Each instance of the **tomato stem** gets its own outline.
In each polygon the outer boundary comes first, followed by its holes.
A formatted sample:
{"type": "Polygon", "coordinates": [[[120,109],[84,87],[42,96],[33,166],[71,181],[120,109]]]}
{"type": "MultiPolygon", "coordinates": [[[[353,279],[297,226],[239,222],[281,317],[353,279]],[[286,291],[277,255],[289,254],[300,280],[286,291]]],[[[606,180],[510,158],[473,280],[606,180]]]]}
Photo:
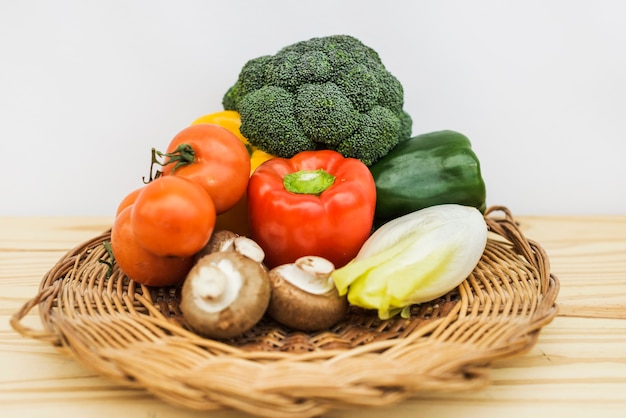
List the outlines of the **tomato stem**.
{"type": "Polygon", "coordinates": [[[195,151],[191,145],[187,144],[180,144],[172,153],[164,153],[153,148],[152,149],[151,157],[150,174],[148,181],[145,180],[145,176],[143,179],[146,184],[161,176],[162,172],[161,170],[154,171],[154,166],[158,165],[162,167],[171,164],[175,164],[171,172],[173,173],[180,167],[193,163],[195,160],[195,151]],[[163,158],[168,158],[163,162],[158,159],[163,158]]]}
{"type": "Polygon", "coordinates": [[[156,152],[159,157],[167,157],[167,159],[164,163],[160,163],[161,167],[170,164],[175,163],[172,172],[181,167],[193,163],[195,160],[195,151],[191,145],[187,144],[180,144],[173,152],[169,153],[164,153],[157,151],[156,152]]]}
{"type": "Polygon", "coordinates": [[[111,260],[112,261],[103,260],[105,259],[100,259],[98,260],[99,262],[108,266],[106,277],[110,278],[113,272],[113,267],[115,263],[115,259],[110,241],[103,241],[103,246],[111,260]]]}

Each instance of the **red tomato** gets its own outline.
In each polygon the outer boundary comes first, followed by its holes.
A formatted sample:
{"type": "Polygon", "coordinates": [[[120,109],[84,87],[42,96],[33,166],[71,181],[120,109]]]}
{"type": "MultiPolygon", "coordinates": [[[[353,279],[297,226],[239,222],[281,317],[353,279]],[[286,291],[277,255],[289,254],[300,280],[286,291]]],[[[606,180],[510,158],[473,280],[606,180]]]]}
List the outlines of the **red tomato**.
{"type": "Polygon", "coordinates": [[[117,210],[116,211],[116,216],[117,216],[127,207],[133,204],[134,204],[135,201],[140,192],[142,191],[143,187],[134,190],[124,197],[118,206],[117,210]]]}
{"type": "Polygon", "coordinates": [[[216,215],[214,206],[210,197],[201,186],[184,178],[175,176],[162,176],[145,185],[132,206],[131,217],[132,228],[138,244],[147,250],[159,256],[175,256],[184,257],[191,256],[203,248],[210,238],[214,228],[216,215]]]}
{"type": "Polygon", "coordinates": [[[187,178],[202,186],[212,198],[217,214],[224,213],[234,206],[243,196],[246,191],[250,172],[250,156],[245,146],[234,134],[224,127],[214,124],[196,124],[188,127],[179,132],[171,141],[165,154],[168,158],[164,162],[162,171],[163,175],[173,175],[187,178]],[[192,150],[184,154],[180,153],[180,147],[185,145],[192,150]]]}
{"type": "Polygon", "coordinates": [[[163,257],[155,255],[139,245],[134,235],[131,223],[131,217],[132,205],[120,212],[113,224],[111,232],[111,245],[116,264],[129,278],[139,283],[149,286],[171,286],[182,282],[193,265],[193,257],[163,257]]]}

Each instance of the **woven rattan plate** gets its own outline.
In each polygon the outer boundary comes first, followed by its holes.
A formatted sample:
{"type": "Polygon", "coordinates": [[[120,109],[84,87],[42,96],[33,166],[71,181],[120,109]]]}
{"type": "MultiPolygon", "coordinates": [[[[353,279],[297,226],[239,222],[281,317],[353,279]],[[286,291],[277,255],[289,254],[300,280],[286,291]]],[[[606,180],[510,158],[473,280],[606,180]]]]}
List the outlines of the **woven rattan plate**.
{"type": "Polygon", "coordinates": [[[127,386],[144,389],[170,404],[198,410],[235,409],[259,416],[276,417],[287,416],[310,417],[341,407],[390,405],[419,394],[477,389],[489,384],[489,367],[496,360],[525,352],[535,344],[539,331],[555,317],[559,282],[550,272],[548,258],[540,245],[524,237],[507,207],[491,207],[485,215],[491,233],[486,249],[475,270],[459,287],[438,300],[413,307],[411,318],[380,321],[374,312],[354,308],[343,321],[331,329],[311,334],[289,330],[265,319],[246,335],[227,341],[216,341],[199,337],[186,329],[179,307],[180,289],[143,287],[129,280],[117,268],[107,279],[107,253],[102,243],[110,238],[108,231],[76,247],[59,260],[43,278],[38,294],[26,303],[11,319],[12,326],[23,335],[48,342],[101,375],[127,386]],[[39,308],[43,331],[26,327],[21,320],[35,307],[39,308]]]}

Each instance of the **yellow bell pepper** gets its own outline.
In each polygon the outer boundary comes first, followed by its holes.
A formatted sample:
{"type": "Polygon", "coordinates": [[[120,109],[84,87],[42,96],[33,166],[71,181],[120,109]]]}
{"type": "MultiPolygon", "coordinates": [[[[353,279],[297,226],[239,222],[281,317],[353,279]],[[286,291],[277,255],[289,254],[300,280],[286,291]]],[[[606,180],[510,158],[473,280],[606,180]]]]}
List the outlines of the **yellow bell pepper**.
{"type": "MultiPolygon", "coordinates": [[[[263,151],[251,145],[245,137],[240,133],[241,120],[238,112],[230,110],[225,110],[204,115],[193,121],[192,125],[207,123],[211,123],[219,125],[227,129],[237,136],[244,144],[248,150],[250,155],[251,168],[250,175],[255,171],[257,167],[274,156],[263,151]]],[[[247,194],[244,194],[241,200],[232,208],[226,212],[217,216],[215,228],[229,230],[243,236],[250,236],[250,230],[248,221],[247,194]]]]}
{"type": "Polygon", "coordinates": [[[245,137],[240,133],[241,120],[238,112],[231,110],[225,110],[205,115],[198,118],[192,122],[192,125],[206,123],[211,123],[219,125],[227,129],[236,135],[244,144],[249,151],[251,164],[251,170],[250,174],[252,174],[257,167],[264,162],[275,157],[251,145],[245,137]]]}

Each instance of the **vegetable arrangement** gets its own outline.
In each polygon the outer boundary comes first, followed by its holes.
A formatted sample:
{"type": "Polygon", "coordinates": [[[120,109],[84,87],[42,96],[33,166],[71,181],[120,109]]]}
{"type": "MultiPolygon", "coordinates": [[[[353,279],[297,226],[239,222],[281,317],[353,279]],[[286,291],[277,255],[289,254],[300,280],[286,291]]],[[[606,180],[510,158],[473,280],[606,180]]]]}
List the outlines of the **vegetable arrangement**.
{"type": "Polygon", "coordinates": [[[351,36],[338,35],[298,42],[274,54],[249,60],[223,98],[223,110],[201,116],[173,137],[164,152],[153,149],[149,180],[120,201],[111,231],[110,250],[119,268],[133,281],[148,286],[182,287],[181,310],[187,327],[209,338],[233,338],[246,332],[265,316],[292,329],[311,331],[329,328],[344,318],[349,305],[377,311],[381,320],[397,315],[410,316],[410,307],[442,296],[465,280],[481,258],[487,241],[487,228],[483,215],[486,194],[479,161],[467,137],[457,132],[441,131],[411,137],[412,119],[403,109],[403,89],[399,81],[385,68],[376,52],[351,36]]]}

